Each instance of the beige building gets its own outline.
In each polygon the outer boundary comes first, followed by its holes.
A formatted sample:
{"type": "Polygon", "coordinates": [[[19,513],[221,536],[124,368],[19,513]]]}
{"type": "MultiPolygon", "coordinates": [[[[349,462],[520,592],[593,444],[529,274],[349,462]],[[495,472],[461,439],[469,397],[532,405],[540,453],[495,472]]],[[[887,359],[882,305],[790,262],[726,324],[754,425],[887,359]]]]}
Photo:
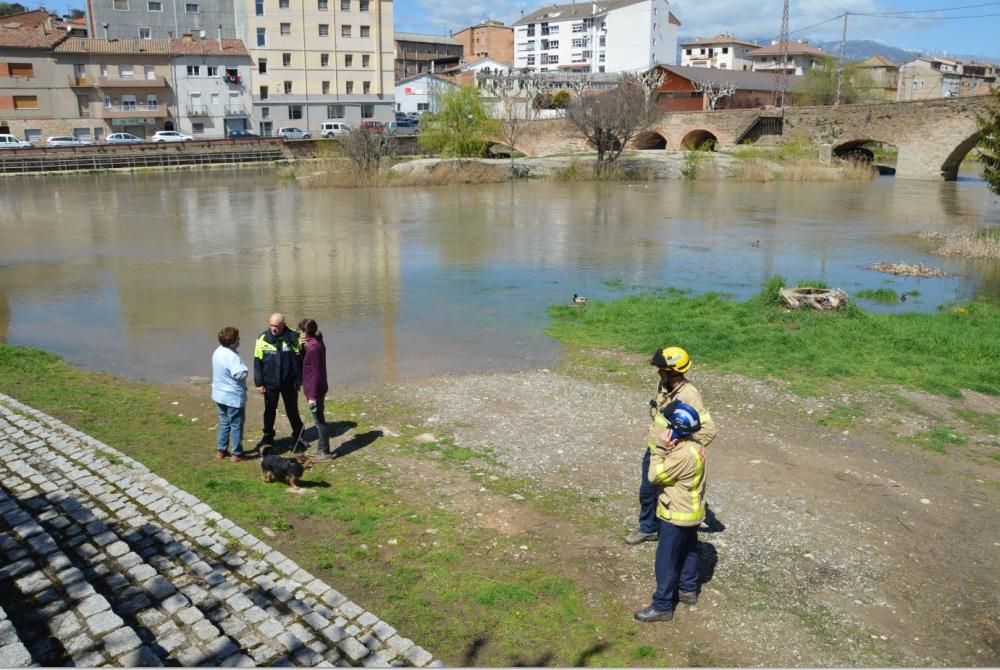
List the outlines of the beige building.
{"type": "Polygon", "coordinates": [[[513,27],[504,25],[501,21],[487,20],[483,22],[452,34],[453,39],[461,43],[463,50],[462,63],[468,63],[483,58],[490,58],[512,67],[514,58],[514,38],[513,27]]]}
{"type": "Polygon", "coordinates": [[[930,99],[946,97],[958,97],[987,94],[996,83],[996,67],[992,64],[941,57],[922,57],[900,66],[897,99],[903,101],[930,99]]]}
{"type": "Polygon", "coordinates": [[[832,55],[802,41],[789,41],[787,45],[787,61],[782,62],[783,46],[774,40],[771,45],[752,50],[748,53],[753,63],[752,69],[755,71],[779,73],[783,70],[790,75],[804,76],[811,69],[821,63],[823,59],[832,57],[832,55]]]}
{"type": "Polygon", "coordinates": [[[387,121],[393,119],[393,2],[389,0],[236,0],[248,6],[237,8],[237,31],[244,33],[252,61],[253,125],[264,135],[276,134],[280,127],[297,127],[318,136],[322,122],[343,121],[355,126],[364,120],[387,121]]]}
{"type": "Polygon", "coordinates": [[[858,64],[859,71],[865,73],[871,81],[871,95],[865,97],[876,98],[882,98],[892,101],[896,101],[900,66],[882,55],[874,55],[858,64]]]}

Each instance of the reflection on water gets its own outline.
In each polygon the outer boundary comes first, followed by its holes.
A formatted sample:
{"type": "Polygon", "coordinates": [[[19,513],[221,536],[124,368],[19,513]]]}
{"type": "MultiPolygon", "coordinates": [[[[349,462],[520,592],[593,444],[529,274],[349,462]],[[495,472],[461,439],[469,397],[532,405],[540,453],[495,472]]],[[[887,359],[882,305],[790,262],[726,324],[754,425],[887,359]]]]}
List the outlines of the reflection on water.
{"type": "Polygon", "coordinates": [[[262,170],[224,173],[88,176],[9,180],[0,183],[0,338],[53,350],[84,366],[157,381],[206,374],[217,328],[232,324],[243,330],[244,358],[271,310],[282,310],[292,322],[310,315],[327,334],[332,376],[341,381],[386,379],[469,370],[511,369],[552,363],[559,348],[542,334],[548,304],[567,302],[574,292],[601,299],[621,295],[617,286],[673,286],[749,297],[771,274],[822,280],[850,291],[889,285],[898,291],[918,289],[922,295],[904,308],[929,310],[951,299],[1000,294],[999,264],[932,257],[912,238],[915,231],[944,231],[967,225],[1000,225],[1000,206],[978,179],[939,183],[881,180],[855,184],[765,184],[667,182],[643,184],[506,184],[457,188],[302,191],[262,170]],[[893,278],[859,269],[875,261],[924,262],[960,276],[933,280],[893,278]]]}

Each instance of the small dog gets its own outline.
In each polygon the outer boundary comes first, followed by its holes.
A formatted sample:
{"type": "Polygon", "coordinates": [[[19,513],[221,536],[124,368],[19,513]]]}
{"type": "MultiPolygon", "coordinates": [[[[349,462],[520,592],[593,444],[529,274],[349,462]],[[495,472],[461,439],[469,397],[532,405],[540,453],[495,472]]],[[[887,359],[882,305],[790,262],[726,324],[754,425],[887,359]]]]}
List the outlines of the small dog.
{"type": "Polygon", "coordinates": [[[266,483],[278,481],[285,483],[293,490],[297,491],[305,471],[311,469],[314,464],[311,458],[304,454],[298,454],[288,458],[275,455],[266,455],[266,446],[261,452],[261,472],[262,480],[266,483]]]}

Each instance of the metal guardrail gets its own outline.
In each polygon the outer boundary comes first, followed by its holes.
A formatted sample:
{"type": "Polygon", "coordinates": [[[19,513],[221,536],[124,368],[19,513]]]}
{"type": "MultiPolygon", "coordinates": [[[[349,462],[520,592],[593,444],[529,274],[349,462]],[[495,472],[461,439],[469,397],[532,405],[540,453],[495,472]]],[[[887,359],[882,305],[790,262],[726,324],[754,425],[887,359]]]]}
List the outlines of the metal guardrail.
{"type": "Polygon", "coordinates": [[[23,174],[40,172],[105,170],[119,168],[146,168],[193,165],[230,164],[257,162],[269,162],[283,159],[287,156],[280,146],[270,145],[255,145],[251,147],[240,147],[219,151],[139,151],[129,148],[123,151],[92,153],[83,151],[68,153],[47,153],[40,155],[29,150],[13,155],[0,152],[0,174],[23,174]]]}

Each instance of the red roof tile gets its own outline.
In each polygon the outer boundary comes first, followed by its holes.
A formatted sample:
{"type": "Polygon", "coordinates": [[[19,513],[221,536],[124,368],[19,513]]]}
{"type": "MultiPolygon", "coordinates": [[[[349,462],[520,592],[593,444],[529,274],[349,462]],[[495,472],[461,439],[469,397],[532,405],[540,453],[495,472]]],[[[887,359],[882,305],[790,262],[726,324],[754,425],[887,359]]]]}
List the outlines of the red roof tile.
{"type": "Polygon", "coordinates": [[[175,55],[217,55],[250,56],[241,39],[223,39],[221,45],[219,39],[211,39],[207,38],[192,39],[178,38],[170,40],[170,54],[175,55]]]}

